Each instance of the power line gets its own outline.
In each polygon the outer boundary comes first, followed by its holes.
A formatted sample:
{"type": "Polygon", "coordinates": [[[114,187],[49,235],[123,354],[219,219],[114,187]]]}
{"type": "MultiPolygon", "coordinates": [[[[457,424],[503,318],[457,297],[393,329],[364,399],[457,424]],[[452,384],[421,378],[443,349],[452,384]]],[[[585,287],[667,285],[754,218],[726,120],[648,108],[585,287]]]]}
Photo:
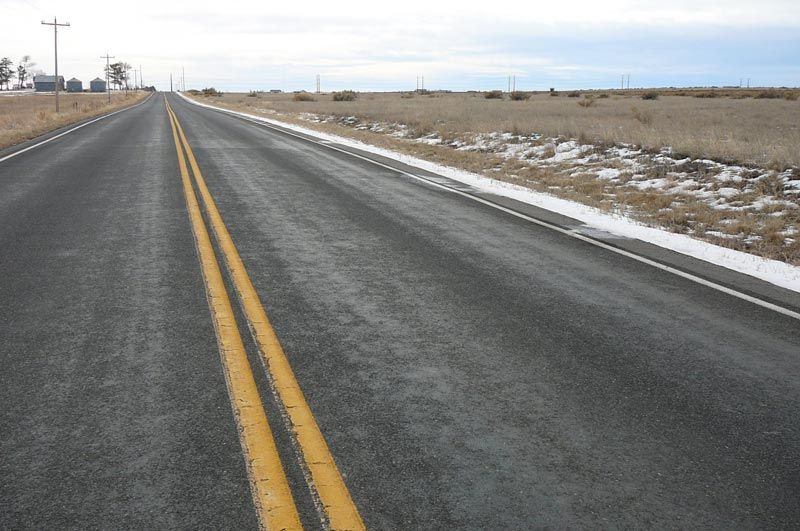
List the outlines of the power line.
{"type": "Polygon", "coordinates": [[[42,21],[41,24],[53,26],[54,30],[55,70],[55,109],[57,114],[59,111],[59,87],[58,64],[58,56],[57,33],[58,27],[66,27],[70,26],[70,23],[63,23],[59,24],[55,16],[53,23],[42,21]]]}
{"type": "Polygon", "coordinates": [[[102,56],[99,58],[105,58],[107,62],[106,69],[106,83],[108,100],[109,104],[111,102],[110,89],[109,77],[110,73],[110,59],[116,57],[112,56],[109,56],[107,51],[106,56],[102,56]]]}

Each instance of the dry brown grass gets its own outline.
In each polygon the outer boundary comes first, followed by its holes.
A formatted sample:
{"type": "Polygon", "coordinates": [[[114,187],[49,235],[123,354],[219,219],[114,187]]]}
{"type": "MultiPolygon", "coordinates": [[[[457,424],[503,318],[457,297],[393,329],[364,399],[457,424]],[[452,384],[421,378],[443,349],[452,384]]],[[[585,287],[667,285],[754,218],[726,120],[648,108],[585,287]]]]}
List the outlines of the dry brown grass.
{"type": "Polygon", "coordinates": [[[581,107],[564,95],[552,97],[545,93],[534,94],[528,101],[488,100],[480,93],[455,93],[439,94],[435,97],[404,98],[398,93],[364,93],[354,102],[335,102],[323,97],[316,102],[292,102],[292,94],[265,94],[255,102],[244,94],[226,94],[213,103],[242,107],[260,107],[284,113],[308,112],[325,115],[355,116],[364,121],[397,122],[419,131],[449,133],[506,131],[524,134],[537,133],[553,137],[584,138],[594,142],[631,144],[654,150],[670,145],[677,154],[770,167],[785,167],[800,164],[800,102],[783,99],[754,99],[760,90],[714,91],[725,97],[697,98],[690,95],[709,91],[684,91],[687,96],[676,96],[677,91],[659,91],[659,100],[641,100],[641,92],[605,92],[608,98],[599,99],[589,108],[581,107]]]}
{"type": "Polygon", "coordinates": [[[32,94],[6,96],[0,95],[0,149],[34,138],[47,132],[81,120],[124,107],[144,98],[148,93],[130,91],[127,96],[123,93],[113,93],[111,103],[107,103],[107,94],[80,93],[76,94],[65,93],[59,94],[60,113],[56,114],[54,110],[54,95],[32,94]]]}

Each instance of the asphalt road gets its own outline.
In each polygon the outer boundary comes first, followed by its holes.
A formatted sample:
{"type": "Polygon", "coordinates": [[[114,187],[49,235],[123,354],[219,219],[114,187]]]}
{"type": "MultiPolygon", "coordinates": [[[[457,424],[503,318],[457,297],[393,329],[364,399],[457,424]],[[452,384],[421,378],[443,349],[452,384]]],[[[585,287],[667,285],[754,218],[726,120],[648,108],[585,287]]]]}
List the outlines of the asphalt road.
{"type": "MultiPolygon", "coordinates": [[[[370,162],[170,96],[169,100],[364,523],[371,529],[468,529],[699,527],[794,528],[800,526],[800,324],[794,319],[526,221],[370,162]]],[[[176,151],[162,95],[0,163],[0,528],[256,528],[258,523],[181,184],[176,151]]],[[[235,311],[303,525],[317,529],[321,522],[242,312],[235,311]]],[[[659,254],[658,259],[796,310],[798,295],[626,240],[616,246],[659,254]]]]}

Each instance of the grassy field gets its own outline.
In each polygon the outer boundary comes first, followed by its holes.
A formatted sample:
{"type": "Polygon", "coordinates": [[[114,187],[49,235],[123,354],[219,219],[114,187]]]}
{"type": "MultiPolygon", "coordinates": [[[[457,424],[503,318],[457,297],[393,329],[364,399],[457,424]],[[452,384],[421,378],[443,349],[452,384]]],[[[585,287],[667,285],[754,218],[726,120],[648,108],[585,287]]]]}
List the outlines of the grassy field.
{"type": "Polygon", "coordinates": [[[640,92],[583,92],[580,97],[569,97],[567,92],[554,97],[547,94],[533,94],[528,101],[487,100],[482,93],[450,93],[427,95],[387,93],[361,94],[354,102],[334,102],[330,96],[314,96],[316,101],[295,102],[292,94],[259,94],[255,99],[242,94],[225,94],[217,99],[224,103],[265,107],[285,113],[307,112],[325,115],[352,115],[362,120],[405,124],[421,135],[436,131],[447,134],[502,132],[576,138],[586,142],[625,143],[656,150],[669,145],[676,154],[724,161],[779,167],[800,166],[800,100],[756,98],[762,91],[666,91],[655,100],[643,100],[640,92]],[[586,108],[578,104],[588,96],[595,102],[586,108]],[[691,95],[715,94],[719,97],[695,97],[691,95]]]}
{"type": "Polygon", "coordinates": [[[113,93],[110,105],[105,93],[100,94],[80,93],[75,94],[63,93],[59,94],[60,112],[56,114],[54,108],[54,95],[41,94],[3,95],[0,91],[0,149],[34,138],[47,132],[81,120],[102,114],[131,104],[146,97],[148,93],[130,91],[127,96],[123,93],[113,93]]]}
{"type": "Polygon", "coordinates": [[[261,115],[344,136],[580,202],[637,219],[649,225],[697,237],[713,243],[800,265],[800,102],[795,91],[733,90],[661,91],[655,99],[643,99],[645,91],[533,94],[528,100],[488,99],[481,93],[362,93],[353,101],[334,101],[331,95],[253,93],[198,97],[209,103],[261,115]]]}

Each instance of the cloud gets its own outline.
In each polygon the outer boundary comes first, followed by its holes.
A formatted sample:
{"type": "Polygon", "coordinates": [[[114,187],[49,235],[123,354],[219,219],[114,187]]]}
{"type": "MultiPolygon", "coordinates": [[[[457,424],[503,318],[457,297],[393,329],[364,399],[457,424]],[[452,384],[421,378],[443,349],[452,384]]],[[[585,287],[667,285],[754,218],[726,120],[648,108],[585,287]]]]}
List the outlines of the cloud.
{"type": "Polygon", "coordinates": [[[308,0],[301,4],[237,0],[212,3],[141,0],[121,17],[99,1],[77,1],[68,5],[54,0],[2,0],[5,28],[0,37],[0,54],[16,58],[28,52],[46,69],[52,70],[52,32],[39,24],[41,18],[66,13],[72,26],[59,33],[62,72],[89,80],[102,72],[104,51],[144,69],[145,80],[166,88],[170,73],[185,67],[190,85],[216,85],[222,89],[272,88],[311,88],[318,72],[327,88],[396,89],[412,87],[417,75],[425,75],[431,87],[458,89],[500,88],[508,74],[516,74],[529,88],[599,86],[614,85],[622,72],[656,84],[704,84],[757,74],[765,83],[796,84],[797,59],[789,51],[799,49],[800,2],[783,0],[674,1],[626,0],[553,2],[505,1],[488,11],[483,3],[407,0],[397,3],[351,0],[345,9],[335,2],[308,0]]]}

